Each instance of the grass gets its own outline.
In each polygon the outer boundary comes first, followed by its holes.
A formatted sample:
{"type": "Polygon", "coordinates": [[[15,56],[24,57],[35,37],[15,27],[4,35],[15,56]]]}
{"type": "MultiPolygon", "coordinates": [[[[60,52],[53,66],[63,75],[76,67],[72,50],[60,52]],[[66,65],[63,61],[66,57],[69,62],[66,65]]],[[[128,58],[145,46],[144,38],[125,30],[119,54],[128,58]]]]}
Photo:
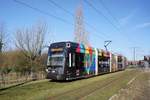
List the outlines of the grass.
{"type": "Polygon", "coordinates": [[[136,70],[130,69],[131,70],[120,71],[120,72],[103,75],[91,78],[69,82],[51,82],[47,80],[33,82],[18,86],[8,89],[0,91],[0,99],[3,100],[35,100],[60,99],[65,100],[70,99],[68,100],[85,99],[96,99],[100,98],[103,100],[105,100],[109,98],[114,94],[117,93],[118,90],[126,86],[127,82],[135,75],[138,73],[136,70]]]}
{"type": "MultiPolygon", "coordinates": [[[[111,76],[106,77],[102,80],[100,80],[97,82],[92,83],[94,84],[88,85],[85,87],[81,88],[77,90],[71,91],[72,92],[57,97],[52,99],[61,99],[65,98],[63,99],[65,100],[66,98],[71,100],[82,99],[89,100],[94,99],[98,100],[97,99],[101,98],[101,100],[107,100],[115,93],[122,88],[126,86],[126,83],[130,80],[132,76],[130,76],[133,71],[126,71],[128,72],[118,73],[114,75],[114,74],[110,77],[111,76]]],[[[135,73],[133,74],[131,75],[133,75],[137,74],[135,73]]]]}
{"type": "Polygon", "coordinates": [[[141,71],[141,73],[136,76],[133,81],[129,84],[128,85],[127,87],[121,90],[120,90],[118,94],[111,99],[114,100],[125,100],[128,96],[128,100],[149,100],[150,96],[150,70],[149,72],[141,71]]]}

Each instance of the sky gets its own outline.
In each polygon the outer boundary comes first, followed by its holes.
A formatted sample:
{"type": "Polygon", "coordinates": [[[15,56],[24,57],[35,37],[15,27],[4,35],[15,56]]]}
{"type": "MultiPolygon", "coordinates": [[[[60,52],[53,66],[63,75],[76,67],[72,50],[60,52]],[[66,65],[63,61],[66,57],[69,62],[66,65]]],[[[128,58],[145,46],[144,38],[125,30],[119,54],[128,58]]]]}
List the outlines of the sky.
{"type": "MultiPolygon", "coordinates": [[[[128,57],[129,60],[133,60],[133,47],[136,47],[136,59],[142,59],[144,55],[150,54],[149,36],[150,37],[149,30],[150,32],[150,8],[149,3],[150,5],[150,0],[82,0],[82,3],[84,20],[94,27],[94,29],[85,23],[84,24],[86,30],[89,34],[89,41],[92,47],[104,49],[104,41],[108,40],[112,41],[108,48],[111,52],[122,54],[128,57]],[[90,2],[98,11],[98,12],[89,5],[86,1],[90,2]]],[[[67,41],[73,41],[74,37],[74,28],[75,12],[81,0],[52,0],[56,3],[74,15],[74,17],[54,5],[47,0],[17,0],[25,3],[33,7],[45,12],[49,14],[49,15],[40,12],[15,2],[15,0],[0,0],[0,22],[4,22],[7,29],[8,34],[11,38],[10,40],[14,40],[14,34],[16,29],[20,28],[29,27],[41,20],[47,23],[48,29],[46,36],[46,43],[48,46],[50,42],[67,41]],[[66,21],[64,22],[55,18],[57,17],[58,17],[66,21]]],[[[13,49],[15,42],[11,41],[11,46],[13,49]]]]}

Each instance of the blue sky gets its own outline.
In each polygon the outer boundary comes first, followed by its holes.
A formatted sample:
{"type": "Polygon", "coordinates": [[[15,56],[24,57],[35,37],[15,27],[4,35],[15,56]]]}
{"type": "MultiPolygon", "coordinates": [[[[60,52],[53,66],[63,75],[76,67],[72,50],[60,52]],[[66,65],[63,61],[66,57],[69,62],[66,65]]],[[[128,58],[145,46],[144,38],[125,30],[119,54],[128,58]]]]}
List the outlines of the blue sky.
{"type": "MultiPolygon", "coordinates": [[[[108,12],[99,0],[86,0],[92,3],[97,9],[103,13],[102,15],[99,14],[94,10],[83,0],[83,6],[84,20],[90,24],[91,25],[95,27],[96,31],[91,28],[87,25],[85,23],[85,28],[89,33],[89,41],[92,46],[98,48],[104,48],[104,41],[107,40],[112,40],[112,42],[109,47],[109,50],[114,52],[121,53],[127,56],[129,60],[133,58],[133,51],[132,47],[138,47],[137,52],[137,59],[140,59],[143,55],[148,54],[150,53],[149,37],[150,37],[149,30],[150,32],[150,5],[149,7],[150,1],[148,0],[101,0],[109,10],[110,12],[108,12]],[[104,15],[111,21],[111,23],[103,16],[104,15]],[[113,17],[115,17],[115,21],[113,17]],[[114,27],[118,27],[117,29],[114,27]]],[[[74,23],[74,18],[46,0],[17,0],[28,4],[41,10],[66,20],[72,24],[67,24],[56,19],[52,17],[45,15],[34,10],[14,2],[14,0],[0,0],[0,22],[4,22],[6,25],[8,31],[9,37],[10,35],[12,39],[13,38],[13,34],[17,28],[28,27],[35,23],[39,20],[41,20],[45,21],[48,25],[48,32],[46,36],[46,41],[47,45],[50,41],[56,42],[54,41],[65,41],[69,40],[72,41],[74,37],[74,23]]],[[[81,0],[53,0],[61,6],[66,9],[70,12],[74,14],[80,1],[81,0]]],[[[13,43],[10,44],[13,45],[13,43]]]]}

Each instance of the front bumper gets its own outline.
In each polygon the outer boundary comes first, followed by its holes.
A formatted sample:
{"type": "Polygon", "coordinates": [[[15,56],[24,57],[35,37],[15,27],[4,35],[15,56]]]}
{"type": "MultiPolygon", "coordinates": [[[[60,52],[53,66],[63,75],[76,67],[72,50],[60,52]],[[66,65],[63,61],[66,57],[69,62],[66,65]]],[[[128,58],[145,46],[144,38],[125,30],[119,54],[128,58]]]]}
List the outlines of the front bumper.
{"type": "Polygon", "coordinates": [[[61,74],[57,74],[51,73],[49,72],[47,75],[47,79],[58,80],[65,80],[65,76],[61,74]]]}

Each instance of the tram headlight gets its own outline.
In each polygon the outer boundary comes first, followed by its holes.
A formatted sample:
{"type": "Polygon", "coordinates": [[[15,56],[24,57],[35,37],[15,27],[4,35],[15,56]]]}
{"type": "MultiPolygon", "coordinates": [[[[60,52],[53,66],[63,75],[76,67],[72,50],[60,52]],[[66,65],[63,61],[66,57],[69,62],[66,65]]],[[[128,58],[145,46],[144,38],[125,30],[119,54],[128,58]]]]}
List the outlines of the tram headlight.
{"type": "Polygon", "coordinates": [[[46,71],[48,74],[49,71],[47,67],[46,71]]]}

